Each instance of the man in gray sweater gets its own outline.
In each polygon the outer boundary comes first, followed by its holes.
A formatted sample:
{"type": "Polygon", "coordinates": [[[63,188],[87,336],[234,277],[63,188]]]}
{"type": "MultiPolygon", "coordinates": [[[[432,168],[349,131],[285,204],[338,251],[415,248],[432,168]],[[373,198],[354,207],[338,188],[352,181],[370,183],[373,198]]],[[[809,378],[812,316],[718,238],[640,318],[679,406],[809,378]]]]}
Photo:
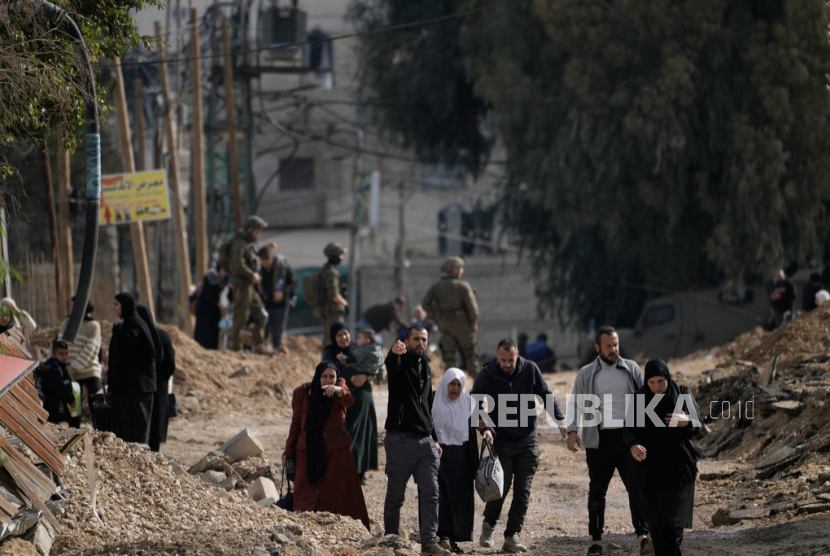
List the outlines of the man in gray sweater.
{"type": "Polygon", "coordinates": [[[653,547],[648,536],[648,528],[641,510],[628,485],[628,469],[632,459],[623,437],[624,425],[626,414],[626,396],[634,394],[643,384],[643,376],[640,367],[633,361],[621,358],[619,354],[619,338],[615,328],[604,326],[597,330],[595,348],[599,355],[595,361],[580,369],[575,381],[572,395],[568,401],[569,409],[566,415],[575,417],[568,427],[568,449],[575,453],[584,443],[589,473],[589,493],[588,497],[589,529],[593,542],[588,551],[588,555],[602,555],[602,538],[607,490],[616,468],[629,493],[629,502],[633,525],[638,538],[638,546],[641,554],[653,554],[653,547]],[[599,411],[590,419],[585,410],[589,406],[599,411]],[[586,397],[594,397],[594,401],[586,401],[586,397]],[[578,431],[582,427],[582,439],[578,431]],[[597,399],[600,406],[595,405],[597,399]]]}

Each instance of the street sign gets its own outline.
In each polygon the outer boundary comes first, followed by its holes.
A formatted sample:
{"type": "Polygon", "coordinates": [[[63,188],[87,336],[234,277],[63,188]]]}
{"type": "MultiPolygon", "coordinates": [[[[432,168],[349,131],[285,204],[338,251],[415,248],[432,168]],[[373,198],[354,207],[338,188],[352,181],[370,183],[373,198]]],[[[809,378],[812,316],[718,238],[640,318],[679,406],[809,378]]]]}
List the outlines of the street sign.
{"type": "Polygon", "coordinates": [[[102,193],[100,207],[100,220],[102,225],[123,224],[133,222],[167,219],[171,217],[167,178],[164,169],[141,172],[101,176],[102,193]]]}

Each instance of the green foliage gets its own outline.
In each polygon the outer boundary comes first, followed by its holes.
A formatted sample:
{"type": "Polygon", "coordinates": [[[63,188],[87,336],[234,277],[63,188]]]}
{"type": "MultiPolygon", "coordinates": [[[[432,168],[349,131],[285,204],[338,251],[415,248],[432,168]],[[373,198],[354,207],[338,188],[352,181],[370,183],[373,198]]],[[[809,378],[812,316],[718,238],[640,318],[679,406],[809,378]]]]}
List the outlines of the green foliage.
{"type": "MultiPolygon", "coordinates": [[[[486,161],[491,145],[481,130],[482,118],[485,113],[483,101],[474,94],[472,84],[464,74],[464,57],[459,40],[461,19],[450,19],[426,25],[367,35],[361,38],[358,49],[360,63],[359,78],[363,88],[363,96],[372,103],[374,117],[388,131],[402,140],[403,146],[414,149],[422,159],[450,164],[462,163],[475,175],[486,161]]],[[[348,17],[357,28],[364,31],[441,17],[458,11],[461,0],[353,0],[348,17]]]]}
{"type": "Polygon", "coordinates": [[[513,2],[470,18],[463,31],[468,70],[479,91],[493,107],[494,125],[508,149],[510,220],[536,255],[537,268],[548,280],[542,292],[568,291],[567,310],[584,322],[606,309],[605,321],[619,320],[632,293],[622,293],[623,303],[588,304],[578,292],[592,272],[603,274],[604,284],[595,284],[594,301],[598,301],[622,279],[673,289],[720,284],[737,291],[788,260],[801,262],[820,254],[826,203],[830,200],[830,135],[826,76],[830,73],[827,6],[822,0],[792,0],[731,3],[724,0],[586,0],[539,0],[513,2]],[[537,217],[528,218],[530,205],[537,217]]]}
{"type": "MultiPolygon", "coordinates": [[[[19,17],[14,20],[0,18],[0,68],[4,73],[4,79],[0,83],[0,148],[5,149],[16,146],[28,140],[40,140],[58,130],[69,146],[74,146],[75,137],[72,131],[85,122],[82,76],[73,44],[68,36],[36,12],[36,3],[23,1],[22,5],[27,17],[19,17]]],[[[92,62],[96,63],[99,58],[122,55],[138,45],[154,42],[153,38],[139,36],[135,22],[128,13],[132,9],[162,5],[159,0],[120,0],[112,2],[103,2],[96,0],[69,0],[54,2],[67,11],[75,21],[84,37],[92,62]]],[[[103,120],[108,108],[104,101],[107,91],[99,86],[97,99],[103,120]]],[[[11,0],[0,0],[0,7],[18,3],[11,0]]]]}

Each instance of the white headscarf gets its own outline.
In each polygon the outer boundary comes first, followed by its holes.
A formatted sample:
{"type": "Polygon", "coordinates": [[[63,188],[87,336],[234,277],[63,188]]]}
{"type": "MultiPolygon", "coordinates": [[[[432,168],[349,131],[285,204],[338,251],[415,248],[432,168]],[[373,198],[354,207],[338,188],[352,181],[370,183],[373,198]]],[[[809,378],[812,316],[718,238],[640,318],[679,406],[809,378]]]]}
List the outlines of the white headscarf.
{"type": "Polygon", "coordinates": [[[435,430],[439,443],[447,445],[463,445],[469,438],[469,419],[471,414],[472,402],[470,394],[465,391],[466,376],[459,368],[450,368],[444,374],[434,398],[433,407],[433,417],[435,430]],[[448,386],[453,379],[458,379],[461,384],[462,392],[458,399],[451,401],[448,394],[448,386]]]}

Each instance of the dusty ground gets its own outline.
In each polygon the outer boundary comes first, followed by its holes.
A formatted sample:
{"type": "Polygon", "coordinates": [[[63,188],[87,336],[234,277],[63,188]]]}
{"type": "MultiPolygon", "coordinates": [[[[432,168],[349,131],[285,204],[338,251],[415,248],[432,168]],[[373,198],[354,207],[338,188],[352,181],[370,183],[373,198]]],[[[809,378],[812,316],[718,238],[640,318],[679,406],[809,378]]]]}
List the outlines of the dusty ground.
{"type": "MultiPolygon", "coordinates": [[[[279,462],[289,425],[291,390],[310,378],[321,347],[316,339],[290,338],[288,355],[272,357],[205,351],[176,330],[171,330],[180,363],[176,376],[176,391],[183,414],[171,421],[168,441],[161,450],[167,458],[157,459],[161,471],[152,466],[153,455],[95,444],[103,479],[99,501],[114,523],[98,529],[83,509],[89,500],[76,470],[71,479],[76,499],[64,521],[73,523],[58,540],[57,554],[197,554],[284,554],[355,556],[367,549],[367,537],[324,514],[311,520],[256,506],[237,489],[231,498],[220,501],[213,491],[194,477],[171,480],[169,461],[179,461],[185,469],[246,427],[264,444],[266,461],[279,462]],[[147,534],[142,518],[156,515],[176,533],[164,535],[165,525],[147,534]],[[149,496],[133,478],[152,471],[151,482],[162,486],[149,496]],[[175,498],[175,511],[167,512],[161,491],[175,498]],[[290,536],[290,544],[273,540],[290,536]],[[349,538],[339,538],[340,531],[348,531],[349,538]],[[230,376],[245,366],[241,376],[230,376]]],[[[830,554],[826,532],[830,526],[830,513],[798,514],[797,506],[830,494],[830,464],[825,453],[816,453],[796,472],[759,479],[749,455],[759,449],[752,440],[742,453],[742,433],[730,433],[731,422],[715,422],[716,435],[732,437],[734,446],[715,460],[703,461],[697,487],[694,529],[687,533],[682,552],[687,555],[778,555],[793,552],[816,555],[830,554]],[[720,508],[767,516],[717,528],[712,525],[712,516],[720,508]]],[[[587,469],[583,452],[569,453],[557,432],[545,427],[540,433],[542,457],[523,534],[533,553],[548,555],[584,554],[587,549],[587,469]]],[[[788,364],[824,352],[830,311],[771,335],[755,329],[725,346],[669,363],[678,381],[694,387],[711,379],[726,387],[751,365],[762,366],[770,354],[782,352],[788,364]]],[[[617,477],[609,489],[606,517],[606,553],[636,554],[625,490],[617,477]]],[[[381,526],[386,479],[382,471],[371,471],[364,491],[375,535],[381,526]]],[[[402,528],[417,531],[417,490],[411,482],[402,515],[402,528]]],[[[572,388],[575,371],[545,376],[560,401],[572,388]]],[[[385,420],[387,393],[384,386],[374,389],[380,428],[385,420]]],[[[497,527],[497,548],[483,549],[470,542],[462,547],[469,553],[498,553],[505,520],[497,527]]],[[[18,553],[9,541],[0,545],[0,554],[18,553]]],[[[749,428],[747,437],[760,437],[765,433],[749,428]]],[[[814,429],[826,429],[826,421],[812,424],[814,429]]],[[[808,376],[814,383],[823,367],[808,376]]],[[[484,504],[477,500],[476,513],[480,516],[484,504]]],[[[436,360],[436,381],[443,366],[436,360]]],[[[407,550],[396,550],[395,556],[407,556],[407,550]]],[[[780,426],[782,435],[789,430],[785,422],[780,426]]],[[[479,517],[473,536],[480,534],[479,517]]],[[[381,468],[385,458],[380,448],[381,468]]]]}
{"type": "MultiPolygon", "coordinates": [[[[688,533],[683,546],[684,554],[699,555],[723,554],[768,555],[788,553],[794,545],[804,554],[830,554],[830,543],[825,533],[830,523],[830,514],[789,520],[783,515],[746,524],[713,528],[710,517],[719,509],[758,504],[751,485],[732,484],[727,480],[698,482],[694,529],[688,533]]],[[[533,552],[548,555],[583,554],[587,549],[587,507],[588,477],[583,450],[576,454],[569,453],[557,431],[545,430],[540,433],[542,454],[541,463],[535,479],[533,493],[523,536],[533,552]]],[[[275,399],[271,410],[258,406],[257,412],[247,412],[242,407],[220,414],[208,411],[172,421],[168,443],[163,448],[164,453],[187,464],[194,463],[207,451],[222,443],[243,427],[251,429],[266,447],[266,453],[274,462],[279,459],[288,430],[284,401],[275,399]]],[[[617,476],[610,487],[606,517],[606,551],[619,554],[636,554],[626,494],[617,476]]],[[[369,483],[364,490],[371,520],[381,525],[386,476],[381,470],[368,473],[369,483]]],[[[411,481],[402,516],[402,528],[408,531],[417,530],[417,489],[411,481]]],[[[575,372],[547,375],[548,383],[560,399],[572,388],[575,372]]],[[[701,473],[711,473],[744,465],[740,462],[718,461],[702,463],[701,473]]],[[[499,552],[503,519],[497,528],[497,549],[483,549],[470,542],[463,546],[465,551],[484,554],[499,552]]],[[[374,390],[380,426],[385,418],[386,390],[381,387],[374,390]]],[[[483,511],[483,504],[477,499],[477,516],[483,511]]],[[[481,525],[478,518],[474,535],[480,534],[481,525]]],[[[382,466],[386,458],[382,448],[379,452],[382,466]]],[[[687,375],[695,375],[694,369],[688,367],[687,375]]],[[[244,376],[236,381],[255,380],[244,376]]]]}

